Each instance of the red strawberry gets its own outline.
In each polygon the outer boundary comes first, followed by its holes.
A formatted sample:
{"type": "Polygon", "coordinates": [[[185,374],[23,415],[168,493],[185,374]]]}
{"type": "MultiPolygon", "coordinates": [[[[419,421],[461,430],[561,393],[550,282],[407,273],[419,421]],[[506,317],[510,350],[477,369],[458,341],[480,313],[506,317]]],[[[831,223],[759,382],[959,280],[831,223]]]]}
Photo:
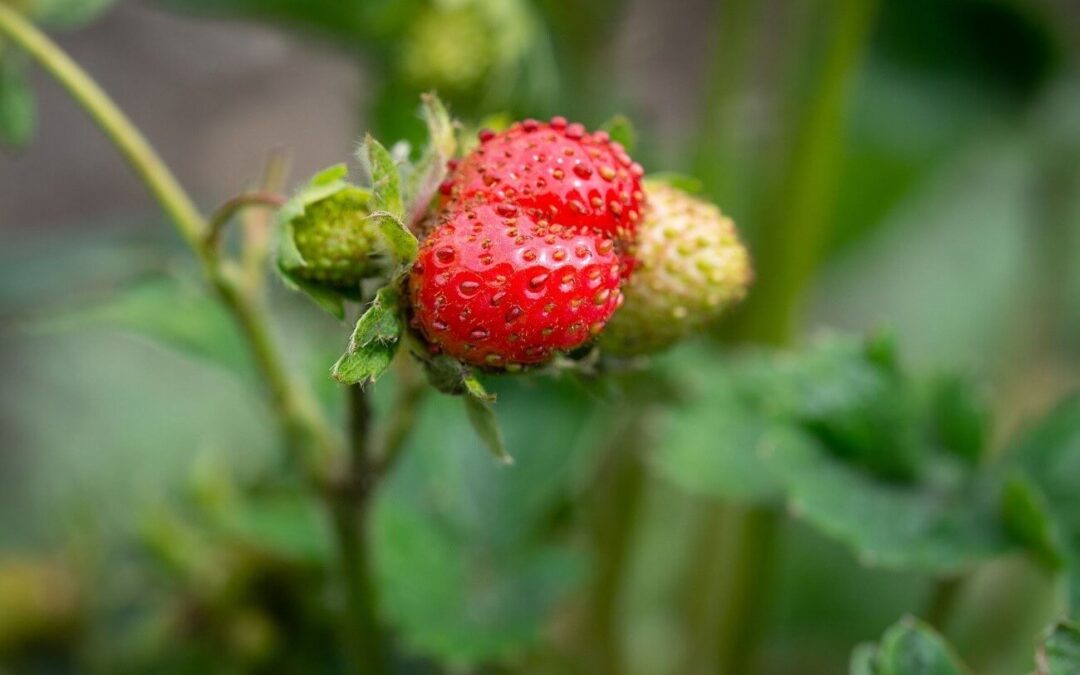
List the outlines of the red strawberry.
{"type": "Polygon", "coordinates": [[[606,132],[587,133],[581,124],[568,124],[563,117],[554,117],[549,124],[531,120],[515,123],[507,131],[497,134],[488,130],[479,132],[480,145],[466,157],[443,187],[443,193],[456,203],[514,203],[524,208],[535,221],[543,220],[610,238],[628,246],[632,243],[637,222],[641,215],[645,199],[641,184],[642,167],[634,162],[619,143],[611,141],[606,132]]]}
{"type": "Polygon", "coordinates": [[[572,350],[597,334],[621,302],[620,263],[611,240],[533,218],[523,210],[508,204],[482,204],[443,213],[441,224],[424,240],[410,278],[414,326],[420,329],[433,347],[470,364],[512,370],[546,361],[557,351],[572,350]]]}

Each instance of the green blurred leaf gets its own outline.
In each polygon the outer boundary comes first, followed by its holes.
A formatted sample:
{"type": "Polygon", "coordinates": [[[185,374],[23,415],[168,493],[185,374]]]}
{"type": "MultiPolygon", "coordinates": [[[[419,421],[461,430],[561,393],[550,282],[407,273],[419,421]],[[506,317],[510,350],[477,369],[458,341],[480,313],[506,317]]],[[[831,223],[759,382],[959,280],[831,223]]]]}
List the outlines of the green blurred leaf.
{"type": "Polygon", "coordinates": [[[343,384],[359,384],[364,386],[375,381],[390,365],[398,349],[403,328],[399,314],[400,310],[397,290],[391,285],[382,287],[371,305],[356,323],[346,351],[332,367],[332,377],[343,384]]]}
{"type": "Polygon", "coordinates": [[[1009,533],[1025,546],[1045,564],[1053,570],[1063,565],[1062,553],[1063,547],[1043,495],[1023,474],[1016,474],[1007,479],[1002,492],[1002,520],[1009,533]]]}
{"type": "Polygon", "coordinates": [[[828,452],[820,443],[807,438],[806,442],[777,444],[767,458],[773,473],[784,485],[791,511],[824,533],[849,545],[864,564],[897,569],[915,569],[940,572],[965,569],[976,563],[1004,553],[1015,545],[999,520],[996,484],[987,477],[980,479],[943,472],[916,483],[900,484],[884,480],[847,463],[828,452]]]}
{"type": "Polygon", "coordinates": [[[377,497],[372,530],[381,598],[386,618],[395,626],[405,647],[457,667],[508,658],[539,642],[550,613],[569,588],[581,580],[584,567],[577,551],[551,532],[551,523],[573,488],[575,471],[596,446],[604,425],[583,393],[565,383],[504,378],[499,381],[499,413],[506,425],[507,442],[515,448],[515,466],[509,471],[477,448],[478,442],[457,402],[449,397],[428,397],[400,463],[377,497]]]}
{"type": "Polygon", "coordinates": [[[1080,394],[1074,394],[1063,402],[1043,420],[1021,437],[1010,451],[1016,464],[1041,496],[1032,498],[1044,503],[1052,521],[1052,529],[1058,533],[1063,544],[1061,552],[1069,576],[1068,591],[1070,616],[1077,616],[1080,612],[1080,486],[1080,394]]]}
{"type": "Polygon", "coordinates": [[[30,330],[48,332],[81,331],[89,326],[107,326],[135,332],[180,352],[195,356],[245,376],[251,375],[246,348],[230,317],[199,283],[183,277],[155,277],[116,292],[98,301],[84,300],[77,306],[46,313],[29,324],[30,330]]]}
{"type": "Polygon", "coordinates": [[[16,148],[24,147],[31,139],[34,133],[36,108],[34,96],[23,59],[10,48],[6,49],[0,43],[0,144],[16,148]]]}
{"type": "Polygon", "coordinates": [[[987,444],[987,436],[990,425],[989,407],[985,399],[969,379],[954,374],[937,379],[933,387],[931,421],[937,438],[942,447],[951,451],[968,462],[975,464],[980,460],[987,444]]]}
{"type": "Polygon", "coordinates": [[[830,338],[798,351],[753,351],[737,353],[719,362],[701,352],[688,352],[684,363],[671,366],[682,371],[686,389],[698,398],[672,411],[652,463],[661,475],[688,492],[757,503],[784,502],[794,514],[827,535],[848,544],[865,564],[936,571],[961,569],[1010,549],[1016,542],[1000,521],[998,481],[944,453],[935,453],[935,445],[917,432],[925,426],[915,399],[916,388],[899,369],[899,360],[890,340],[830,338]]]}
{"type": "Polygon", "coordinates": [[[857,648],[852,658],[850,675],[963,675],[969,672],[946,641],[930,626],[910,617],[906,617],[886,631],[878,645],[872,647],[865,644],[857,648]]]}
{"type": "Polygon", "coordinates": [[[633,153],[637,143],[637,134],[631,121],[624,114],[617,114],[603,124],[601,128],[609,134],[612,141],[617,142],[624,146],[627,152],[633,153]]]}
{"type": "Polygon", "coordinates": [[[225,510],[217,523],[220,532],[229,538],[286,558],[311,561],[326,561],[331,559],[334,551],[332,534],[316,501],[308,495],[294,494],[253,495],[232,502],[229,509],[225,510]]]}
{"type": "Polygon", "coordinates": [[[1077,625],[1063,622],[1054,626],[1049,634],[1040,645],[1037,651],[1036,660],[1039,675],[1074,675],[1080,671],[1080,629],[1077,625]]]}
{"type": "Polygon", "coordinates": [[[365,138],[361,147],[360,159],[372,182],[373,198],[373,211],[387,213],[400,222],[405,216],[400,175],[392,157],[385,147],[369,134],[365,138]]]}

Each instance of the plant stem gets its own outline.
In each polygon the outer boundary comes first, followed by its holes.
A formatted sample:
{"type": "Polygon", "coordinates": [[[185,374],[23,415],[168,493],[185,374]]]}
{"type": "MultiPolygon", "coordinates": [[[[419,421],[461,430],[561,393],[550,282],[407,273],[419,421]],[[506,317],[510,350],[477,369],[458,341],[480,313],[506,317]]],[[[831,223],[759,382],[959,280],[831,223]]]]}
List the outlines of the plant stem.
{"type": "MultiPolygon", "coordinates": [[[[758,284],[733,327],[738,339],[780,345],[789,343],[794,336],[802,297],[829,239],[829,212],[836,189],[843,114],[849,90],[871,26],[875,0],[832,0],[826,7],[827,30],[825,52],[812,81],[816,82],[805,111],[797,119],[790,155],[773,199],[764,204],[755,254],[758,284]]],[[[706,505],[699,528],[698,551],[688,578],[687,594],[691,602],[688,657],[685,672],[693,675],[711,673],[748,675],[753,672],[755,654],[762,629],[780,515],[770,506],[747,506],[718,502],[706,505]]],[[[710,105],[726,100],[720,95],[710,98],[710,105]]],[[[704,119],[714,119],[720,111],[710,111],[704,119]]],[[[730,81],[733,76],[725,71],[719,75],[730,81]]]]}
{"type": "Polygon", "coordinates": [[[691,628],[685,667],[681,671],[689,675],[746,674],[753,672],[756,649],[763,628],[768,596],[767,592],[773,564],[779,515],[773,508],[724,504],[704,511],[697,541],[698,548],[693,557],[694,563],[686,589],[691,628]]]}
{"type": "Polygon", "coordinates": [[[334,522],[338,537],[340,559],[344,584],[347,620],[343,638],[352,662],[352,672],[368,675],[379,675],[388,671],[384,635],[377,617],[375,588],[372,579],[372,565],[365,526],[374,482],[378,474],[370,443],[372,410],[366,390],[358,385],[348,387],[349,449],[349,463],[345,479],[334,493],[334,522]]]}
{"type": "Polygon", "coordinates": [[[596,506],[591,510],[590,537],[595,550],[594,577],[589,588],[586,626],[581,653],[588,672],[597,675],[619,675],[625,672],[619,622],[622,593],[629,570],[629,561],[647,475],[639,453],[647,446],[647,412],[634,405],[629,405],[598,472],[596,506]]]}
{"type": "Polygon", "coordinates": [[[818,71],[814,76],[815,87],[807,94],[807,106],[798,117],[789,161],[776,189],[778,199],[766,200],[755,254],[758,283],[739,319],[738,334],[743,338],[782,344],[789,340],[795,329],[804,292],[821,258],[830,237],[830,211],[837,188],[845,105],[852,82],[860,64],[874,14],[876,0],[832,0],[829,5],[825,53],[818,71]]]}
{"type": "Polygon", "coordinates": [[[960,595],[964,578],[960,576],[948,576],[937,579],[934,583],[924,613],[925,620],[941,632],[945,631],[953,613],[960,595]]]}
{"type": "Polygon", "coordinates": [[[389,470],[402,450],[415,424],[418,410],[421,403],[431,389],[411,356],[398,359],[396,367],[398,389],[383,438],[379,469],[380,475],[389,470]]]}

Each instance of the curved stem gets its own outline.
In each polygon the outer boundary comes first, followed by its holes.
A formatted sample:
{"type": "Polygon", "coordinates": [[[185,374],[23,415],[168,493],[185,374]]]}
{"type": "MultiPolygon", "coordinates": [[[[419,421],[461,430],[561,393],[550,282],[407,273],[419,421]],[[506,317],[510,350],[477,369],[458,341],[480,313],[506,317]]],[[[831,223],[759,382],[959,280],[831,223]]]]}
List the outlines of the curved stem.
{"type": "Polygon", "coordinates": [[[210,219],[206,236],[206,244],[212,251],[216,250],[226,226],[238,212],[249,206],[261,206],[276,209],[284,205],[285,197],[271,192],[260,191],[241,194],[229,199],[214,212],[210,219]]]}
{"type": "Polygon", "coordinates": [[[191,247],[201,255],[206,254],[201,243],[206,226],[200,213],[171,172],[138,130],[96,83],[48,37],[8,5],[0,3],[0,33],[8,37],[33,57],[69,92],[111,140],[144,181],[191,247]]]}

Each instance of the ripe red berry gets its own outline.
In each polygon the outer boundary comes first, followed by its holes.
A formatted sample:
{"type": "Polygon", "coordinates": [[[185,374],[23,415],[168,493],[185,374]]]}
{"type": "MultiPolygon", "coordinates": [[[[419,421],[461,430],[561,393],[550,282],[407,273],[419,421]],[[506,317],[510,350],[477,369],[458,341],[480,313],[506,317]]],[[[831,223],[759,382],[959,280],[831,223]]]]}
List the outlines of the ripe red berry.
{"type": "Polygon", "coordinates": [[[606,132],[588,133],[581,124],[568,124],[564,118],[556,117],[549,124],[528,120],[516,123],[504,132],[496,134],[486,129],[479,134],[480,145],[463,160],[442,191],[455,203],[513,203],[525,208],[532,217],[613,239],[626,247],[632,243],[637,223],[641,216],[645,198],[641,185],[642,167],[633,161],[621,145],[610,140],[606,132]]]}
{"type": "Polygon", "coordinates": [[[492,368],[516,369],[548,360],[553,354],[580,346],[598,333],[621,302],[620,280],[621,266],[612,241],[543,220],[534,220],[526,211],[508,204],[482,204],[445,212],[441,223],[423,242],[409,281],[415,327],[419,328],[432,346],[467,363],[492,368]]]}

